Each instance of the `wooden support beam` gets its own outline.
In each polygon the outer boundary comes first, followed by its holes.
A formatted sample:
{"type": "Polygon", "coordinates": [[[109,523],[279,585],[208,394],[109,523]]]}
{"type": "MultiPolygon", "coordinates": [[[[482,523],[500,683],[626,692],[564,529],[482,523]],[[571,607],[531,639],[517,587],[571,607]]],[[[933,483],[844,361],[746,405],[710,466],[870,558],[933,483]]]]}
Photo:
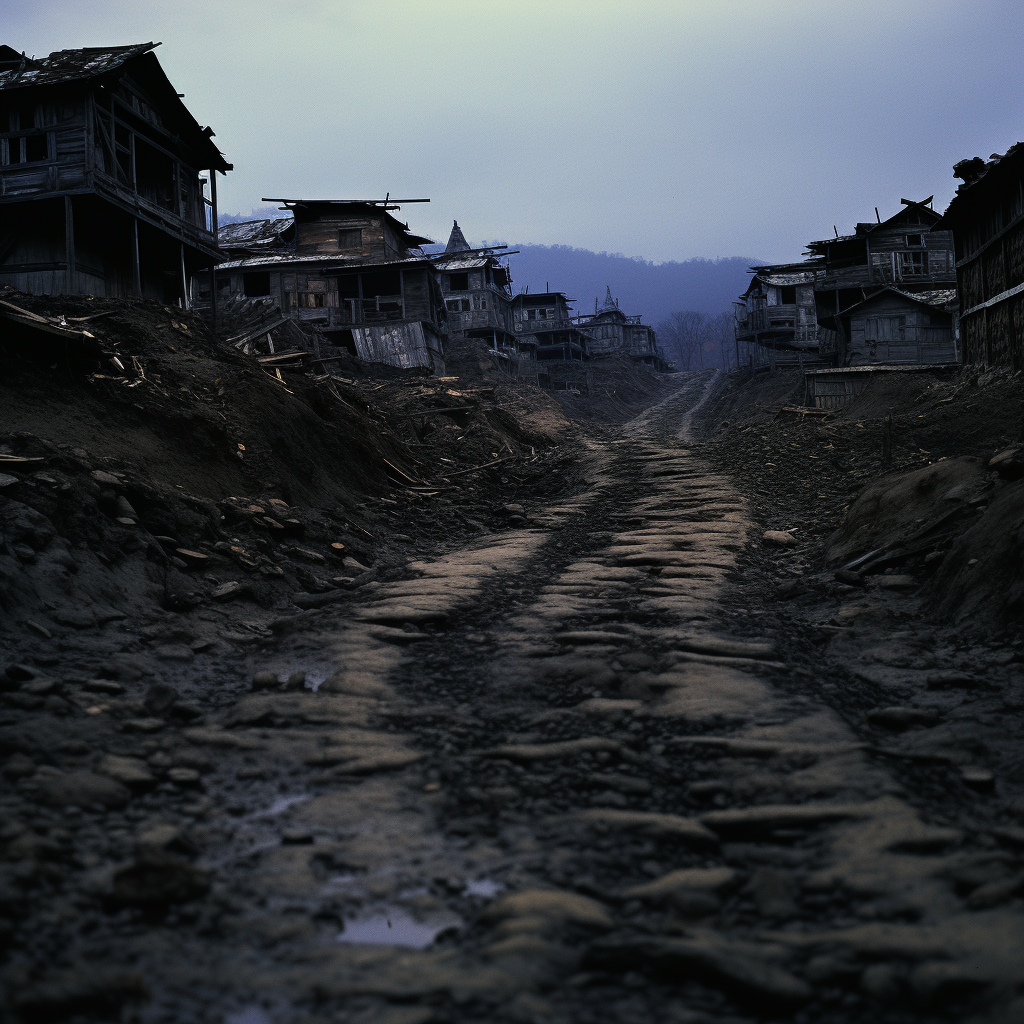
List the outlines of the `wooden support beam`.
{"type": "Polygon", "coordinates": [[[138,224],[138,219],[133,216],[131,229],[132,235],[132,282],[133,294],[138,295],[142,294],[140,255],[138,224]]]}
{"type": "Polygon", "coordinates": [[[65,257],[66,267],[65,288],[66,294],[73,294],[77,292],[77,274],[74,231],[74,223],[72,197],[66,194],[64,198],[65,222],[65,257]]]}

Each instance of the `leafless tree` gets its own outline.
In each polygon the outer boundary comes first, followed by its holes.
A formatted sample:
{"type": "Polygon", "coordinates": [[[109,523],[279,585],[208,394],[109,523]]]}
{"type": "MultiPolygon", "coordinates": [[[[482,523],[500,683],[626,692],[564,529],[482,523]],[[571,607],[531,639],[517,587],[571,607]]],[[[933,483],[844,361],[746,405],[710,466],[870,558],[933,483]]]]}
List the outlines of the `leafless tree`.
{"type": "Polygon", "coordinates": [[[704,329],[707,319],[706,314],[693,310],[672,312],[656,329],[663,347],[677,356],[679,369],[686,370],[704,367],[703,343],[704,329]]]}
{"type": "Polygon", "coordinates": [[[733,312],[726,310],[707,321],[708,347],[719,357],[721,368],[728,371],[735,360],[734,350],[735,333],[733,312]]]}

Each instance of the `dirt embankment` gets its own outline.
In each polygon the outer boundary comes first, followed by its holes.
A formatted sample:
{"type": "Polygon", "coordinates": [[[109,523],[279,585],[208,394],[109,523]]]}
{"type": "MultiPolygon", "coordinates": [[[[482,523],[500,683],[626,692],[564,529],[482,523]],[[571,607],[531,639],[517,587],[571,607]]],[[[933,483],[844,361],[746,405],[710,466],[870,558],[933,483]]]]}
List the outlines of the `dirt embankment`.
{"type": "Polygon", "coordinates": [[[807,580],[849,567],[841,585],[859,586],[873,574],[910,574],[926,597],[925,609],[938,619],[989,633],[1019,632],[1024,624],[1024,595],[1018,582],[1024,565],[1024,464],[1017,455],[1004,456],[1002,467],[989,467],[990,460],[1024,441],[1024,380],[1019,373],[965,371],[879,375],[851,405],[828,415],[801,415],[782,410],[803,400],[803,377],[796,372],[729,376],[703,410],[701,425],[708,449],[746,485],[766,529],[791,531],[801,549],[782,597],[810,586],[807,580]]]}
{"type": "Polygon", "coordinates": [[[573,488],[571,428],[556,402],[538,388],[485,375],[442,378],[350,362],[319,374],[284,369],[279,377],[213,336],[200,318],[155,303],[79,298],[41,299],[5,292],[5,299],[44,316],[85,317],[99,353],[50,346],[41,332],[6,333],[0,342],[4,368],[0,386],[0,615],[48,632],[81,619],[114,618],[140,603],[179,609],[212,600],[246,599],[287,604],[288,595],[328,593],[371,569],[384,571],[428,546],[514,520],[518,500],[531,493],[573,488]]]}

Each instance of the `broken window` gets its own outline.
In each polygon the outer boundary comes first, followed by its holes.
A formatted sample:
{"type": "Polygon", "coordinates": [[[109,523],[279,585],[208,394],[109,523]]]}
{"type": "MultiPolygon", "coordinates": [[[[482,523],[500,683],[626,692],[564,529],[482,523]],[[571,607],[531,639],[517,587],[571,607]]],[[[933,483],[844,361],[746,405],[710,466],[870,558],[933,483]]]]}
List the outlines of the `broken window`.
{"type": "Polygon", "coordinates": [[[23,162],[22,138],[18,137],[11,137],[6,140],[6,163],[12,165],[19,164],[23,162]]]}
{"type": "Polygon", "coordinates": [[[532,321],[537,319],[537,310],[532,308],[527,311],[527,319],[532,321]]]}
{"type": "Polygon", "coordinates": [[[446,308],[450,311],[460,311],[461,307],[461,300],[456,299],[452,300],[448,300],[446,303],[446,308]]]}
{"type": "Polygon", "coordinates": [[[43,133],[26,136],[25,141],[25,162],[38,162],[48,160],[48,152],[47,135],[43,133]]]}
{"type": "Polygon", "coordinates": [[[18,122],[16,126],[12,124],[12,130],[19,130],[23,131],[35,127],[35,105],[26,105],[15,111],[18,122]]]}
{"type": "Polygon", "coordinates": [[[468,273],[456,273],[449,275],[449,289],[453,291],[464,291],[469,289],[469,277],[468,273]]]}
{"type": "Polygon", "coordinates": [[[910,276],[920,276],[928,273],[927,258],[927,252],[923,251],[912,251],[899,254],[901,275],[905,277],[910,276]]]}
{"type": "Polygon", "coordinates": [[[920,234],[910,234],[906,236],[907,240],[906,244],[909,247],[921,247],[923,244],[923,236],[920,234]]]}
{"type": "Polygon", "coordinates": [[[780,295],[780,304],[795,304],[796,300],[796,286],[783,286],[779,289],[780,295]]]}
{"type": "Polygon", "coordinates": [[[398,269],[365,272],[362,276],[364,299],[372,298],[376,296],[383,296],[396,297],[401,295],[401,283],[398,269]]]}
{"type": "Polygon", "coordinates": [[[338,244],[340,249],[362,248],[362,228],[339,229],[338,236],[338,244]]]}

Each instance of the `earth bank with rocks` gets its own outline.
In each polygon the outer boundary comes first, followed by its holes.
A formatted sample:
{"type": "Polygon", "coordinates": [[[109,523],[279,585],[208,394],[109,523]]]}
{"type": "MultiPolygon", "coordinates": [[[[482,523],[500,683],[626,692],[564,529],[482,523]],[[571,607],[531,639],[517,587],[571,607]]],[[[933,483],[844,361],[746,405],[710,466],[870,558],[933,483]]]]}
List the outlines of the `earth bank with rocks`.
{"type": "Polygon", "coordinates": [[[136,356],[143,376],[105,380],[100,367],[55,368],[20,351],[3,386],[0,595],[4,662],[0,684],[2,985],[11,1020],[426,1023],[433,1021],[1017,1021],[1024,1012],[1024,772],[1014,723],[1024,707],[1015,553],[1019,544],[1018,378],[925,378],[904,396],[875,395],[831,418],[778,414],[797,381],[690,374],[660,378],[611,367],[603,399],[549,394],[506,378],[466,352],[455,382],[347,367],[328,380],[265,373],[176,312],[142,303],[111,315],[108,344],[136,356]],[[900,410],[883,460],[880,421],[900,410]]]}

